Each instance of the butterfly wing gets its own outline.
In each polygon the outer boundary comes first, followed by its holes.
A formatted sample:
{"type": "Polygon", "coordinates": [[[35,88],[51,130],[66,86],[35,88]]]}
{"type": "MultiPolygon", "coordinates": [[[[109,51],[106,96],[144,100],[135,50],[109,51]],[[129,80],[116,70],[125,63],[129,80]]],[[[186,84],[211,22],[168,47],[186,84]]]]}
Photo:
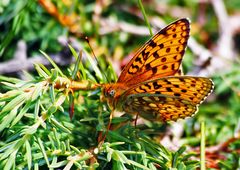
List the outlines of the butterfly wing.
{"type": "Polygon", "coordinates": [[[213,88],[213,83],[210,79],[202,77],[179,76],[181,77],[171,77],[161,78],[144,82],[137,85],[128,90],[119,101],[123,102],[122,103],[122,109],[128,113],[136,114],[137,112],[143,117],[150,120],[161,120],[163,121],[176,120],[179,118],[183,118],[191,116],[197,112],[199,104],[204,101],[207,96],[212,92],[213,88]]]}
{"type": "Polygon", "coordinates": [[[185,50],[189,36],[190,29],[190,25],[189,20],[184,18],[176,21],[161,30],[142,47],[138,51],[131,60],[125,67],[120,75],[119,80],[118,78],[118,83],[124,83],[128,85],[132,85],[151,79],[174,75],[178,72],[185,50]]]}

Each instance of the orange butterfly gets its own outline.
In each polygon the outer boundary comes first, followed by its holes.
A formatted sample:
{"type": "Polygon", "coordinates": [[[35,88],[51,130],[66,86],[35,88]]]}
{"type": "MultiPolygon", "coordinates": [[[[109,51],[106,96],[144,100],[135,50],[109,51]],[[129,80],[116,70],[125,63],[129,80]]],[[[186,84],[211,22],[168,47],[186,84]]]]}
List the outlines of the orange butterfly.
{"type": "Polygon", "coordinates": [[[123,111],[127,113],[139,115],[144,118],[149,120],[166,121],[172,120],[175,121],[180,118],[183,118],[191,116],[197,112],[199,104],[205,100],[208,95],[212,92],[214,86],[212,80],[204,77],[184,76],[180,76],[180,67],[189,36],[190,28],[190,23],[188,19],[183,18],[176,21],[161,30],[142,46],[123,70],[117,82],[113,84],[105,84],[103,88],[103,94],[109,105],[112,110],[123,111]]]}

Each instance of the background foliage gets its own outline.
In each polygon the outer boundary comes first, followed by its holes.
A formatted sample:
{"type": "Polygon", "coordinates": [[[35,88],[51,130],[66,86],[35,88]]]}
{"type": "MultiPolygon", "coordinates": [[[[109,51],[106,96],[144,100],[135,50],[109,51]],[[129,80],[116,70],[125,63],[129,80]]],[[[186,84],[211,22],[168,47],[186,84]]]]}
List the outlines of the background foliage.
{"type": "Polygon", "coordinates": [[[179,18],[187,17],[191,19],[191,37],[183,62],[184,72],[189,75],[198,75],[212,77],[215,84],[215,91],[201,107],[197,115],[192,118],[166,123],[142,121],[135,128],[129,115],[113,118],[112,127],[104,143],[100,146],[98,139],[105,132],[109,119],[109,108],[100,98],[101,90],[97,88],[77,90],[73,92],[71,88],[70,80],[75,79],[86,86],[86,80],[91,81],[91,87],[99,83],[105,83],[116,80],[121,69],[129,60],[137,49],[150,37],[141,11],[137,1],[112,1],[108,0],[94,1],[44,0],[32,1],[2,0],[0,4],[0,75],[1,84],[0,103],[0,168],[9,169],[119,169],[195,169],[200,167],[200,158],[201,122],[205,122],[206,167],[210,169],[240,169],[240,95],[239,77],[240,27],[240,4],[238,0],[226,1],[221,0],[203,1],[182,1],[172,0],[166,1],[150,0],[142,1],[151,27],[155,31],[179,18]],[[97,63],[93,57],[87,42],[83,39],[87,36],[94,52],[97,57],[97,63]],[[69,117],[69,108],[75,102],[74,116],[71,121],[69,117]],[[79,50],[84,50],[83,57],[76,62],[79,50]]]}

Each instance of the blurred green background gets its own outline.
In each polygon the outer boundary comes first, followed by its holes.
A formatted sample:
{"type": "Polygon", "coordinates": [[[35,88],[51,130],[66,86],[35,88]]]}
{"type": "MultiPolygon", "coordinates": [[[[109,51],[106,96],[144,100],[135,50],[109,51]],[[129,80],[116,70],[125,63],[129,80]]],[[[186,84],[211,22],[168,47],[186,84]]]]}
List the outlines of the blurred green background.
{"type": "MultiPolygon", "coordinates": [[[[215,86],[214,91],[200,107],[198,112],[194,117],[167,124],[148,122],[135,128],[124,125],[117,132],[111,131],[106,141],[111,143],[132,140],[130,130],[145,134],[148,140],[161,145],[168,150],[169,156],[159,164],[155,162],[150,169],[159,168],[195,169],[199,167],[199,162],[188,168],[189,162],[173,167],[174,163],[164,164],[170,160],[174,161],[174,156],[181,146],[186,146],[185,156],[177,161],[184,161],[191,157],[190,161],[199,161],[200,131],[200,124],[203,120],[206,125],[206,164],[208,169],[240,169],[240,64],[240,0],[219,0],[201,1],[191,0],[144,0],[142,2],[152,29],[155,32],[172,22],[180,18],[189,18],[191,22],[191,37],[188,43],[188,47],[183,60],[184,74],[189,75],[195,75],[209,77],[213,79],[215,86]]],[[[0,75],[27,80],[29,75],[21,70],[26,71],[34,77],[39,77],[32,63],[43,63],[47,68],[51,68],[49,63],[39,50],[45,51],[61,69],[67,77],[71,77],[71,71],[76,63],[68,46],[69,43],[76,51],[82,50],[91,51],[83,37],[87,36],[97,59],[99,69],[107,75],[113,81],[138,49],[151,37],[137,0],[127,1],[120,1],[102,0],[96,1],[82,0],[40,0],[36,1],[32,0],[0,0],[0,75]]],[[[68,118],[68,109],[63,116],[55,115],[57,120],[68,122],[71,126],[70,144],[79,149],[83,148],[87,150],[97,145],[97,134],[108,121],[109,111],[100,123],[88,122],[90,118],[99,120],[98,107],[103,104],[100,100],[100,90],[85,92],[78,92],[75,104],[75,114],[72,121],[68,118]]],[[[109,154],[97,155],[94,161],[85,162],[87,168],[94,169],[89,162],[99,162],[98,169],[122,169],[126,168],[131,169],[141,169],[141,166],[126,165],[126,160],[113,158],[109,161],[109,154]]],[[[6,160],[4,148],[10,143],[18,139],[22,136],[12,137],[19,132],[10,126],[0,131],[0,162],[2,167],[6,166],[6,160]]],[[[88,79],[101,83],[108,81],[98,77],[92,68],[92,64],[83,54],[82,62],[87,71],[88,79]]],[[[15,169],[27,168],[30,164],[20,156],[26,152],[20,149],[16,155],[15,169]],[[26,163],[21,163],[23,159],[26,163]]],[[[40,169],[47,168],[46,161],[39,163],[44,157],[33,159],[33,169],[37,163],[40,169]]],[[[22,118],[18,125],[20,130],[24,125],[31,125],[27,119],[22,118]]],[[[43,132],[38,129],[44,142],[48,141],[47,136],[47,131],[43,132]]],[[[12,89],[1,85],[0,89],[2,94],[12,89]]],[[[134,150],[129,145],[115,148],[116,149],[134,150]]],[[[67,155],[58,155],[58,160],[66,160],[67,155]]],[[[142,144],[139,151],[149,152],[142,144]]],[[[113,123],[117,124],[123,120],[116,118],[113,123]]],[[[66,101],[63,107],[68,108],[70,103],[66,101]]],[[[133,159],[141,164],[143,160],[133,159]]],[[[66,163],[57,168],[65,168],[66,163]]],[[[32,149],[32,153],[40,151],[32,149]]],[[[5,119],[1,116],[1,123],[5,119]]],[[[60,139],[64,141],[65,137],[60,139]]],[[[149,154],[154,157],[153,153],[149,154]]],[[[75,165],[74,169],[79,166],[75,165]]]]}

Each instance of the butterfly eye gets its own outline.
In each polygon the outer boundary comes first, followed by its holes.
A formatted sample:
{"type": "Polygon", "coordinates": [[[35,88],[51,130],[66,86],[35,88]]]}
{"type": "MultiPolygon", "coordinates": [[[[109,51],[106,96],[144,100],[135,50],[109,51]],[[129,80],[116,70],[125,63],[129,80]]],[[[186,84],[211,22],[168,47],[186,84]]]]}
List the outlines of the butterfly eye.
{"type": "Polygon", "coordinates": [[[115,90],[110,90],[109,95],[112,97],[114,97],[115,93],[115,90]]]}

